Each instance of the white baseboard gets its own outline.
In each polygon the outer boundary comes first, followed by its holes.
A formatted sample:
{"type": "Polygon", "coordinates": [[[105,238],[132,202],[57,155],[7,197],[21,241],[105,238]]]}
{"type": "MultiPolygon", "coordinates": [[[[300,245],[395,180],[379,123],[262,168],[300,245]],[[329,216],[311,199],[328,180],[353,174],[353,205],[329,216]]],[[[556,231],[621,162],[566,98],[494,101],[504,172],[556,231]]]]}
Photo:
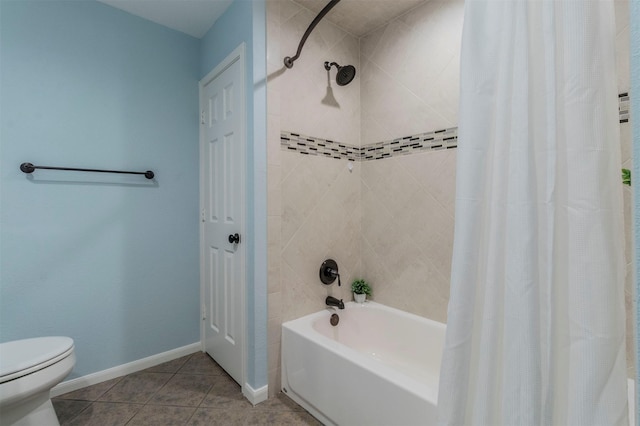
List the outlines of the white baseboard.
{"type": "Polygon", "coordinates": [[[263,386],[256,390],[252,388],[249,384],[245,383],[241,390],[243,394],[248,400],[254,406],[268,399],[268,385],[263,386]]]}
{"type": "Polygon", "coordinates": [[[50,395],[54,397],[83,388],[89,386],[152,367],[165,362],[203,350],[200,342],[196,342],[191,344],[154,355],[84,376],[66,381],[59,384],[52,389],[50,395]]]}

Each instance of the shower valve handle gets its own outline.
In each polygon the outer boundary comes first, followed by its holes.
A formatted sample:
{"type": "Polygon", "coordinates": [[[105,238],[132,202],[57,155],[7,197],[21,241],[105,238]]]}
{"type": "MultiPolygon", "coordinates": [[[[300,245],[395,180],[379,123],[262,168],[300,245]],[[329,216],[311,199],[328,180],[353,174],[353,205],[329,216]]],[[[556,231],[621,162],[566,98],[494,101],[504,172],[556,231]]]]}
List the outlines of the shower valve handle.
{"type": "Polygon", "coordinates": [[[325,272],[328,275],[339,278],[338,279],[338,286],[341,286],[340,275],[337,270],[332,269],[328,267],[327,268],[325,272]]]}

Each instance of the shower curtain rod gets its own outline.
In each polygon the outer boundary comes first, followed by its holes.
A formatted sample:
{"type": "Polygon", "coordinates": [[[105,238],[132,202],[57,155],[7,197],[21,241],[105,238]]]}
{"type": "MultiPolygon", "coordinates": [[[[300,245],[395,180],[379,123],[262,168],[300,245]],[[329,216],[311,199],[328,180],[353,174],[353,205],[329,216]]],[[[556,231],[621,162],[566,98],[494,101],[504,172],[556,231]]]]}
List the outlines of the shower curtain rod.
{"type": "Polygon", "coordinates": [[[93,172],[108,173],[129,174],[133,174],[144,175],[148,179],[153,179],[155,175],[154,172],[149,170],[145,172],[122,171],[114,170],[89,169],[77,168],[56,167],[44,166],[36,166],[31,163],[25,162],[20,165],[20,170],[25,173],[29,174],[34,172],[36,169],[59,170],[74,171],[93,172]]]}
{"type": "Polygon", "coordinates": [[[331,0],[320,12],[314,19],[309,26],[305,32],[300,42],[295,56],[291,57],[288,56],[284,58],[284,63],[287,68],[292,68],[294,61],[298,59],[300,55],[305,42],[311,32],[319,22],[340,0],[331,0]]]}

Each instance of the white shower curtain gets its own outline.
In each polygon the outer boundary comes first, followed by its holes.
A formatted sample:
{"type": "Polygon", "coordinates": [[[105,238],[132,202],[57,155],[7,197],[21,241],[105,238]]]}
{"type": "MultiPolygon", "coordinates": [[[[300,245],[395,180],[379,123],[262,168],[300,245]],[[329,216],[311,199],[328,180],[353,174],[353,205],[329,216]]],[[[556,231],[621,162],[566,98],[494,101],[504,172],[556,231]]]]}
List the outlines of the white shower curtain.
{"type": "Polygon", "coordinates": [[[605,426],[627,425],[623,235],[618,118],[614,44],[615,30],[613,3],[605,0],[466,0],[461,63],[461,93],[454,250],[447,332],[439,390],[439,424],[444,425],[522,426],[526,425],[605,426]]]}

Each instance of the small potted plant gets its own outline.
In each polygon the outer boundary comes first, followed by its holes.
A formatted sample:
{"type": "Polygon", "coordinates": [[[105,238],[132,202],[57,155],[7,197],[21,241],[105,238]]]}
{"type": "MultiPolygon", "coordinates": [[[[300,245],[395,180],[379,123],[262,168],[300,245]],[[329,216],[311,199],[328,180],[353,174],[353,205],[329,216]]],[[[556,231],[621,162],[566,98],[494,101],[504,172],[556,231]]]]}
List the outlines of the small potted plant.
{"type": "Polygon", "coordinates": [[[371,287],[367,281],[363,279],[355,279],[352,283],[351,288],[354,294],[354,298],[357,303],[364,303],[367,295],[371,296],[372,292],[371,287]]]}
{"type": "Polygon", "coordinates": [[[625,184],[631,186],[631,171],[628,169],[623,168],[622,171],[622,178],[623,184],[625,184]]]}

